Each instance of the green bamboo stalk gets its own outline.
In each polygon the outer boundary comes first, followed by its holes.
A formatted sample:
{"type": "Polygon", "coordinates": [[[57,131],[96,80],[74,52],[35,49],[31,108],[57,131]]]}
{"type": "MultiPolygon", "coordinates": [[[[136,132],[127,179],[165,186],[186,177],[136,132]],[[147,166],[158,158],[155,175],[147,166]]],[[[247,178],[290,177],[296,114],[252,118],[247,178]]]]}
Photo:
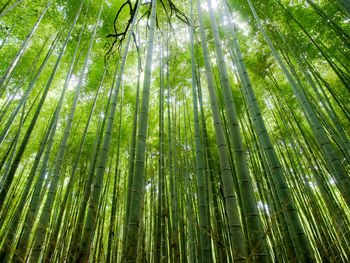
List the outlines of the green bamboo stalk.
{"type": "Polygon", "coordinates": [[[127,233],[124,251],[124,257],[123,261],[130,262],[135,262],[137,254],[137,245],[139,230],[139,225],[142,203],[142,195],[144,171],[146,135],[147,131],[148,114],[151,74],[152,59],[154,34],[155,30],[156,14],[157,1],[152,1],[151,17],[150,24],[150,30],[148,40],[146,55],[146,60],[144,76],[143,90],[139,125],[134,173],[130,205],[130,214],[127,222],[127,233]]]}
{"type": "Polygon", "coordinates": [[[85,225],[83,230],[81,242],[79,248],[79,252],[76,257],[75,261],[83,262],[88,261],[89,255],[89,250],[91,245],[91,241],[93,237],[94,229],[96,225],[96,219],[97,215],[96,206],[99,202],[101,189],[102,187],[105,168],[108,157],[109,148],[110,144],[114,121],[114,117],[116,110],[116,106],[118,98],[119,93],[119,89],[121,84],[129,46],[138,12],[140,7],[141,3],[139,3],[136,8],[133,20],[129,30],[129,34],[125,45],[120,68],[119,69],[118,75],[116,83],[114,90],[114,94],[111,102],[111,106],[108,120],[104,138],[97,170],[93,186],[89,203],[89,207],[87,213],[85,221],[85,225]]]}
{"type": "Polygon", "coordinates": [[[71,172],[64,197],[60,205],[59,213],[57,217],[55,226],[48,242],[48,247],[45,252],[43,259],[44,263],[49,260],[54,252],[57,241],[60,228],[62,221],[63,215],[66,209],[66,205],[71,196],[76,175],[76,173],[79,163],[80,158],[86,138],[89,126],[93,115],[100,90],[107,70],[109,59],[108,59],[107,63],[100,81],[100,83],[93,102],[85,128],[83,134],[80,144],[78,152],[71,172]]]}
{"type": "Polygon", "coordinates": [[[200,1],[197,1],[197,8],[199,20],[201,40],[206,73],[211,106],[216,137],[216,141],[219,155],[221,175],[223,184],[223,188],[225,203],[225,208],[228,222],[234,257],[236,261],[242,260],[246,257],[246,253],[243,234],[240,221],[234,190],[233,178],[225,138],[225,136],[221,119],[213,77],[209,60],[209,52],[207,46],[203,20],[200,5],[200,1]]]}
{"type": "Polygon", "coordinates": [[[201,140],[200,132],[198,111],[197,88],[197,80],[195,63],[193,38],[194,32],[193,23],[193,13],[192,0],[190,1],[191,9],[191,18],[190,33],[191,66],[192,76],[192,89],[193,113],[195,133],[196,164],[197,181],[198,195],[198,208],[200,229],[201,255],[201,260],[203,263],[208,262],[212,262],[210,250],[209,225],[209,215],[207,214],[208,210],[207,195],[206,191],[207,187],[205,186],[206,182],[205,177],[203,170],[203,158],[201,140]]]}
{"type": "Polygon", "coordinates": [[[120,154],[121,132],[122,123],[123,111],[123,98],[124,88],[122,88],[122,93],[119,112],[120,112],[119,122],[118,137],[117,142],[118,140],[117,147],[117,153],[115,169],[115,176],[113,188],[113,192],[112,209],[111,213],[110,222],[107,251],[106,262],[111,262],[109,261],[115,262],[112,260],[116,260],[117,259],[113,259],[113,248],[112,248],[115,225],[116,206],[117,204],[117,176],[118,178],[118,185],[119,187],[120,173],[118,177],[119,163],[120,154]]]}
{"type": "MultiPolygon", "coordinates": [[[[69,115],[62,139],[61,140],[60,144],[56,158],[56,162],[46,199],[43,210],[40,217],[38,225],[34,237],[34,243],[31,255],[30,256],[30,261],[34,262],[38,262],[42,251],[47,230],[48,225],[50,220],[54,199],[56,194],[61,172],[61,169],[67,146],[67,144],[71,129],[75,112],[76,106],[85,74],[86,67],[96,31],[97,23],[96,23],[94,31],[92,35],[88,52],[82,70],[75,93],[73,101],[71,105],[69,115]]],[[[70,32],[72,32],[74,26],[80,15],[80,13],[84,4],[85,0],[83,0],[78,11],[76,16],[72,27],[70,32]]]]}
{"type": "MultiPolygon", "coordinates": [[[[137,46],[138,62],[138,69],[136,89],[136,95],[134,111],[133,116],[133,121],[132,134],[130,146],[130,153],[128,161],[128,174],[127,193],[126,202],[125,221],[127,221],[129,217],[130,211],[130,202],[132,186],[133,179],[134,175],[135,159],[136,144],[137,126],[139,114],[140,85],[141,71],[141,59],[140,46],[137,46]]],[[[125,222],[124,226],[123,235],[123,240],[127,239],[126,238],[126,233],[127,225],[125,222]]],[[[140,45],[140,36],[138,40],[138,45],[140,45]]],[[[140,34],[138,30],[138,35],[140,34]]]]}
{"type": "Polygon", "coordinates": [[[210,19],[213,32],[216,53],[218,61],[219,74],[222,86],[222,91],[230,132],[230,137],[234,152],[234,156],[239,185],[239,189],[241,196],[243,208],[243,215],[247,224],[247,228],[249,239],[251,257],[256,257],[258,261],[269,262],[264,234],[259,215],[249,172],[246,160],[244,147],[243,145],[235,107],[230,83],[228,78],[228,74],[223,54],[221,42],[211,2],[212,1],[208,0],[210,19]]]}

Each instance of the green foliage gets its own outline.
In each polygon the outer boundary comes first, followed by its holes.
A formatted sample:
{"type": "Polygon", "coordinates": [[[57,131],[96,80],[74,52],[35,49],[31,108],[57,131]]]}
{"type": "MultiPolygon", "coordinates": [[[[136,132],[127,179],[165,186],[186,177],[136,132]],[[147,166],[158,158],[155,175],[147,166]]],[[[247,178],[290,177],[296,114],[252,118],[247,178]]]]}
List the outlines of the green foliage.
{"type": "MultiPolygon", "coordinates": [[[[218,12],[224,1],[212,0],[222,48],[223,61],[225,65],[239,125],[253,191],[263,229],[266,233],[267,247],[272,262],[291,262],[298,256],[291,243],[294,237],[278,196],[278,191],[259,130],[253,122],[260,112],[281,170],[290,191],[290,201],[295,207],[316,262],[349,262],[349,202],[327,157],[337,155],[344,169],[343,182],[349,182],[350,166],[350,103],[350,17],[337,1],[311,0],[256,0],[253,4],[269,39],[306,99],[303,103],[310,105],[335,155],[322,151],[323,145],[317,144],[319,137],[313,128],[314,123],[299,102],[274,53],[266,42],[246,0],[229,0],[233,22],[236,26],[237,39],[257,103],[254,113],[245,94],[244,83],[230,49],[232,35],[224,33],[229,20],[218,12]]],[[[21,145],[81,2],[70,0],[54,0],[25,48],[21,51],[23,44],[48,2],[43,0],[25,0],[0,18],[0,76],[4,76],[16,56],[22,52],[11,73],[0,88],[0,133],[6,135],[0,145],[0,248],[0,261],[9,262],[18,249],[15,245],[20,238],[27,212],[46,151],[42,155],[33,180],[27,179],[56,108],[81,30],[83,33],[74,68],[62,106],[41,194],[40,217],[52,176],[64,131],[100,8],[104,4],[82,85],[62,165],[45,239],[47,243],[56,221],[55,215],[63,208],[64,213],[51,261],[56,263],[66,259],[77,222],[84,194],[92,184],[86,186],[89,170],[96,175],[101,154],[101,144],[97,150],[96,163],[92,162],[94,149],[99,137],[102,143],[109,132],[103,122],[108,122],[111,106],[108,102],[111,90],[115,89],[114,75],[120,72],[121,59],[130,31],[130,10],[125,1],[108,1],[86,0],[54,77],[34,128],[10,183],[5,184],[9,168],[14,167],[14,157],[19,154],[21,145]],[[20,130],[22,108],[16,113],[17,108],[44,60],[57,34],[58,43],[25,102],[23,126],[20,130]],[[96,93],[100,86],[99,93],[77,167],[76,178],[70,188],[68,184],[96,93]],[[30,190],[19,214],[18,225],[11,241],[7,240],[9,228],[28,184],[30,190]],[[60,208],[65,193],[71,194],[66,204],[60,208]],[[127,29],[124,39],[112,35],[127,29]],[[107,71],[101,82],[105,67],[107,71]]],[[[143,206],[137,221],[140,232],[138,247],[133,247],[139,262],[154,261],[158,252],[162,261],[166,261],[164,252],[159,252],[157,237],[161,221],[165,225],[162,234],[167,241],[166,248],[168,262],[187,262],[200,255],[200,244],[196,237],[200,230],[196,163],[195,122],[192,94],[191,49],[189,33],[190,1],[168,0],[157,0],[157,17],[152,56],[149,110],[146,132],[145,169],[143,174],[129,175],[128,161],[133,158],[131,148],[135,106],[139,107],[137,116],[144,114],[140,109],[142,98],[136,106],[137,78],[141,78],[141,95],[146,68],[146,53],[149,34],[151,1],[140,1],[141,5],[127,56],[115,112],[105,169],[102,174],[98,203],[82,210],[82,219],[89,208],[98,214],[89,246],[90,261],[105,261],[109,231],[113,233],[111,262],[124,262],[126,211],[127,207],[128,177],[135,176],[144,180],[138,201],[143,206]],[[163,206],[162,217],[158,214],[158,180],[161,157],[164,161],[163,206]],[[159,107],[162,102],[164,112],[163,151],[159,149],[159,107]],[[164,70],[164,101],[160,101],[159,90],[161,83],[160,72],[164,70]],[[112,227],[110,217],[115,204],[115,221],[112,227]],[[123,112],[119,111],[123,89],[123,112]],[[141,61],[140,77],[138,70],[139,53],[141,61]],[[113,190],[114,180],[118,181],[115,194],[113,190]],[[160,64],[160,49],[165,55],[160,64]],[[123,118],[119,127],[119,115],[123,118]]],[[[198,95],[198,121],[200,137],[196,143],[201,146],[210,226],[209,232],[213,262],[233,261],[229,237],[219,153],[209,93],[199,27],[198,13],[194,11],[194,54],[197,77],[202,97],[198,95]]],[[[238,168],[243,164],[234,159],[234,137],[230,128],[231,112],[225,107],[222,77],[206,0],[201,2],[205,31],[218,102],[219,113],[223,126],[229,166],[233,181],[243,234],[248,244],[249,225],[244,217],[243,200],[238,168]]],[[[4,12],[19,0],[1,0],[0,9],[4,12]]],[[[35,242],[38,225],[36,220],[30,235],[30,242],[35,242]]],[[[247,256],[252,256],[257,251],[247,246],[247,256]]],[[[137,1],[133,0],[131,4],[134,9],[137,1]]],[[[22,251],[27,257],[32,252],[22,251]]],[[[47,256],[43,249],[42,260],[47,256]]]]}

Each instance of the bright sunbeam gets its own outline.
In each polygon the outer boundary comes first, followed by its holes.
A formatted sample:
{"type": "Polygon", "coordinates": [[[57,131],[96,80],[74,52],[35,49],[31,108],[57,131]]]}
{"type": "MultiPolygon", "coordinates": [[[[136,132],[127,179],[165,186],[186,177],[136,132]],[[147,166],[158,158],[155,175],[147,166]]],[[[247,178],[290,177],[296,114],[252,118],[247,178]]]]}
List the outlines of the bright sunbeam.
{"type": "MultiPolygon", "coordinates": [[[[213,8],[213,9],[217,9],[218,7],[219,1],[221,0],[211,0],[211,4],[213,8]]],[[[208,3],[209,2],[205,1],[201,3],[202,8],[206,11],[210,10],[208,8],[208,3]]]]}
{"type": "Polygon", "coordinates": [[[220,0],[211,0],[212,7],[215,9],[216,9],[218,5],[218,1],[220,0]]]}

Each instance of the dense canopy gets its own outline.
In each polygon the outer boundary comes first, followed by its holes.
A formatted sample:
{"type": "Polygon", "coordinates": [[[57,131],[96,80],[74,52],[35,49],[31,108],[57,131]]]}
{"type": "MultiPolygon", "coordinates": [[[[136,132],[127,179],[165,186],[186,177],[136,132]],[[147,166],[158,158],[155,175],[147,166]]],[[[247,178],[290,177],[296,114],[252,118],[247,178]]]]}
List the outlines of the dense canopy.
{"type": "Polygon", "coordinates": [[[0,262],[313,262],[350,262],[350,0],[344,0],[88,0],[0,0],[0,262]]]}

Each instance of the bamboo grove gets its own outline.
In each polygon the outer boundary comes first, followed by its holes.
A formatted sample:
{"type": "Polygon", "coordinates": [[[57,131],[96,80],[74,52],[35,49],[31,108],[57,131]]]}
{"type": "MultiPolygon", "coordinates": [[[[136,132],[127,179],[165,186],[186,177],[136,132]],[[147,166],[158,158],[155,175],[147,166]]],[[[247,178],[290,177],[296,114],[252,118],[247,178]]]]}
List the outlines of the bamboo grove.
{"type": "Polygon", "coordinates": [[[0,262],[317,262],[350,262],[350,0],[185,0],[102,0],[0,0],[0,262]]]}

